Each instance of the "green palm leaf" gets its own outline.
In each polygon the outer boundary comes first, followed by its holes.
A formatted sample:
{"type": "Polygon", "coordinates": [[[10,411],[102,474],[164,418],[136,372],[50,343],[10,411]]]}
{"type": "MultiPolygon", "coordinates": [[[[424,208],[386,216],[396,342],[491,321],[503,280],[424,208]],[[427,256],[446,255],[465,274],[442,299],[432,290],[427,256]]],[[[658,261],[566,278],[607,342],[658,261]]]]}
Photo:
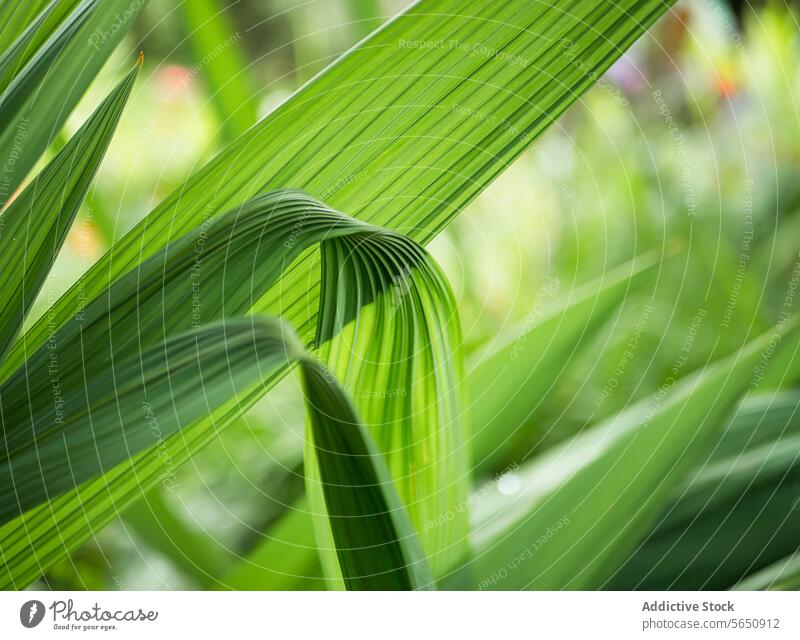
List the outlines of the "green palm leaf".
{"type": "MultiPolygon", "coordinates": [[[[340,263],[333,257],[359,246],[366,258],[347,262],[361,286],[357,295],[332,281],[323,291],[320,336],[328,339],[359,318],[362,305],[425,263],[424,277],[437,276],[423,251],[408,239],[339,214],[300,192],[276,192],[262,196],[177,240],[115,283],[54,334],[46,345],[30,356],[25,365],[0,386],[0,410],[8,443],[27,442],[33,456],[37,423],[45,430],[52,421],[52,366],[56,361],[59,390],[73,402],[88,402],[86,411],[70,410],[76,451],[90,450],[87,433],[78,434],[89,407],[106,406],[111,389],[103,385],[117,366],[135,368],[129,353],[158,347],[159,342],[197,325],[243,313],[262,292],[267,290],[297,255],[322,240],[328,273],[337,273],[340,263]],[[382,252],[385,262],[369,262],[382,252]],[[89,362],[83,356],[87,351],[95,354],[89,362]]],[[[135,491],[155,484],[164,470],[152,462],[165,452],[175,466],[194,452],[274,381],[280,369],[277,365],[255,388],[239,385],[223,394],[230,402],[217,402],[176,421],[185,427],[178,434],[161,427],[164,449],[143,457],[134,455],[145,446],[129,449],[110,443],[108,462],[101,461],[82,479],[88,480],[92,473],[107,472],[104,496],[90,498],[98,489],[92,482],[54,502],[59,510],[79,501],[85,509],[73,516],[93,526],[77,526],[69,538],[72,545],[108,519],[135,491]],[[128,473],[111,467],[123,461],[128,473]],[[85,510],[89,502],[97,511],[85,510]]],[[[430,470],[399,483],[405,494],[416,498],[408,506],[417,524],[432,499],[437,508],[455,509],[459,497],[466,494],[466,478],[452,462],[451,451],[441,446],[433,459],[429,446],[416,449],[384,450],[390,469],[413,469],[425,461],[430,470]],[[444,484],[430,487],[430,473],[444,484]]],[[[435,318],[438,330],[455,321],[435,305],[444,292],[441,279],[415,281],[415,295],[425,302],[412,317],[400,315],[401,322],[425,323],[428,316],[435,318]]],[[[447,444],[448,428],[457,439],[459,426],[451,408],[449,422],[426,422],[427,413],[412,421],[408,412],[424,407],[404,404],[397,414],[420,440],[440,438],[447,444]]],[[[430,402],[440,412],[440,397],[453,402],[453,362],[442,357],[446,345],[438,345],[439,386],[424,385],[423,402],[430,402]]],[[[23,522],[9,525],[5,543],[0,530],[0,548],[25,543],[23,522]]],[[[352,565],[342,570],[348,586],[362,588],[371,575],[352,576],[352,565]]],[[[45,530],[55,532],[65,525],[63,519],[42,525],[42,538],[49,543],[45,530]]],[[[325,470],[317,453],[324,488],[326,474],[342,474],[336,465],[325,470]]],[[[325,494],[323,511],[336,523],[336,512],[331,512],[331,499],[325,494]]],[[[111,379],[138,379],[136,369],[127,370],[111,379]]],[[[401,344],[402,349],[438,344],[430,336],[427,343],[401,344]]],[[[331,545],[340,561],[345,537],[331,545]]],[[[112,434],[120,435],[109,414],[106,418],[112,434]]],[[[309,442],[318,442],[313,419],[309,442]]],[[[466,540],[466,531],[456,531],[455,540],[466,540]]],[[[347,553],[364,553],[361,545],[347,553]]],[[[430,581],[415,581],[415,588],[430,581]]],[[[166,362],[159,370],[170,372],[166,362]]]]}
{"type": "Polygon", "coordinates": [[[794,554],[779,561],[742,581],[734,587],[738,590],[788,590],[795,591],[800,589],[800,554],[794,554]]]}
{"type": "MultiPolygon", "coordinates": [[[[261,192],[279,188],[299,188],[360,219],[399,230],[420,242],[427,242],[503,170],[672,4],[667,0],[577,0],[566,10],[551,4],[514,0],[500,4],[483,0],[421,0],[356,47],[227,148],[191,178],[114,247],[113,256],[102,259],[82,281],[80,291],[74,287],[49,311],[52,322],[63,323],[78,309],[81,295],[91,298],[117,278],[214,213],[239,204],[261,192]],[[425,45],[442,41],[441,48],[425,45]]],[[[253,311],[280,312],[309,341],[313,335],[315,307],[303,304],[314,281],[314,256],[298,262],[282,277],[280,293],[275,289],[253,303],[253,311]]],[[[0,375],[7,375],[31,351],[46,341],[49,330],[44,322],[37,324],[11,354],[0,375]]]]}
{"type": "Polygon", "coordinates": [[[35,22],[42,12],[47,10],[50,5],[54,4],[52,0],[31,0],[26,3],[5,1],[0,4],[0,51],[7,51],[19,37],[31,24],[35,22]]]}
{"type": "MultiPolygon", "coordinates": [[[[279,321],[254,317],[205,326],[170,338],[165,342],[126,359],[86,381],[84,395],[70,387],[63,390],[63,417],[55,416],[52,401],[31,412],[30,421],[4,425],[5,437],[0,454],[0,522],[6,522],[17,513],[43,505],[23,516],[26,536],[40,535],[55,498],[156,444],[156,456],[163,456],[163,440],[258,382],[268,372],[291,361],[300,362],[314,439],[320,443],[317,458],[344,579],[351,588],[386,589],[418,589],[432,584],[424,555],[378,451],[337,382],[305,353],[291,331],[279,321]]],[[[21,578],[29,559],[15,549],[23,539],[18,529],[16,540],[0,537],[6,580],[13,585],[21,578]]]]}
{"type": "Polygon", "coordinates": [[[220,128],[226,142],[233,139],[255,123],[257,118],[255,100],[257,96],[250,85],[248,69],[239,49],[240,33],[235,30],[225,11],[217,0],[194,0],[181,3],[180,8],[190,42],[197,58],[200,71],[207,84],[212,103],[216,111],[220,128]]]}

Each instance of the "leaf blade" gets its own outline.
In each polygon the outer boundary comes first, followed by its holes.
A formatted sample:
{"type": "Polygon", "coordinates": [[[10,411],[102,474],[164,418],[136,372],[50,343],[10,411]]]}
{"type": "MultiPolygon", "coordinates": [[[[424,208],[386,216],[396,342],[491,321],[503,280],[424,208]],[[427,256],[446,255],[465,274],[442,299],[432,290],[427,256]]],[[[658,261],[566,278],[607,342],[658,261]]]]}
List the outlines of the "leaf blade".
{"type": "Polygon", "coordinates": [[[470,408],[473,427],[472,442],[476,472],[480,473],[501,467],[525,435],[524,427],[538,408],[530,399],[543,400],[565,371],[564,362],[568,362],[581,344],[597,331],[613,309],[628,295],[657,274],[659,265],[653,256],[644,256],[632,262],[621,266],[572,295],[567,302],[536,320],[504,346],[479,359],[469,371],[467,382],[472,400],[470,408]],[[513,379],[515,384],[503,384],[513,379]]]}
{"type": "Polygon", "coordinates": [[[15,77],[0,97],[0,153],[6,170],[0,185],[0,208],[6,205],[35,163],[59,131],[70,113],[123,36],[144,4],[145,0],[110,0],[102,2],[86,0],[77,6],[53,35],[15,77]]]}
{"type": "Polygon", "coordinates": [[[100,105],[69,142],[2,214],[0,240],[0,271],[7,275],[2,288],[3,295],[0,310],[0,364],[4,360],[56,258],[109,145],[135,80],[139,65],[137,64],[100,105]]]}
{"type": "MultiPolygon", "coordinates": [[[[284,187],[307,190],[337,209],[366,221],[405,231],[415,240],[426,243],[500,172],[607,68],[671,3],[660,0],[581,1],[569,12],[520,0],[497,6],[475,0],[423,0],[361,43],[195,174],[114,247],[114,261],[101,260],[82,283],[88,297],[182,234],[201,223],[207,212],[234,206],[263,191],[284,187]],[[430,41],[472,44],[497,53],[493,56],[469,55],[458,46],[428,48],[414,45],[430,41]],[[579,46],[568,55],[553,45],[568,36],[579,46]]],[[[310,258],[299,262],[285,275],[281,297],[274,290],[253,304],[253,311],[275,313],[280,309],[304,339],[311,339],[315,325],[313,314],[302,303],[315,262],[310,258]]],[[[0,376],[19,364],[25,348],[29,351],[46,340],[46,328],[40,323],[16,346],[0,376]]],[[[76,308],[78,292],[73,288],[50,311],[56,323],[64,322],[76,308]]]]}

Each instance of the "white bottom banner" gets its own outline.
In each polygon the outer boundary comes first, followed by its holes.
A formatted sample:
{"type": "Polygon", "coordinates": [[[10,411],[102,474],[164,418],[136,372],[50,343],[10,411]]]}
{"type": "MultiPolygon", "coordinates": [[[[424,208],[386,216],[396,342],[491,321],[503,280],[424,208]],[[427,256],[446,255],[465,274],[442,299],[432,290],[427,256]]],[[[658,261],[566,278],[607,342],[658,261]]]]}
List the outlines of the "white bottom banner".
{"type": "Polygon", "coordinates": [[[800,638],[800,595],[792,592],[678,592],[668,593],[634,592],[354,593],[218,592],[25,592],[0,593],[0,638],[91,637],[136,638],[185,638],[189,634],[200,634],[204,637],[336,637],[407,640],[412,637],[484,638],[570,636],[600,638],[696,637],[701,638],[800,638]]]}

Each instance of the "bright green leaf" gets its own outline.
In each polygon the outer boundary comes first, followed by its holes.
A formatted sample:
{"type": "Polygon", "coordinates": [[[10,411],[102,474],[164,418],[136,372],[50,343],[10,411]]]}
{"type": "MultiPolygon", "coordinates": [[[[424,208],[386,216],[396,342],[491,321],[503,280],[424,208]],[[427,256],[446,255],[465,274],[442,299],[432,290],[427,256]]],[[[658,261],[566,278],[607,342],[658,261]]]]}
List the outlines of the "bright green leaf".
{"type": "MultiPolygon", "coordinates": [[[[666,0],[576,1],[567,12],[555,6],[523,0],[495,3],[482,0],[421,0],[348,53],[232,144],[192,177],[115,246],[111,254],[96,264],[78,288],[70,290],[49,313],[53,323],[64,323],[78,308],[81,294],[91,298],[120,276],[214,213],[242,203],[258,193],[284,187],[305,190],[335,208],[363,220],[401,231],[419,242],[427,242],[502,171],[571,104],[672,4],[666,0]]],[[[315,308],[303,301],[317,293],[313,254],[295,264],[282,279],[281,286],[253,303],[253,310],[282,314],[307,341],[313,337],[315,308]]],[[[25,355],[47,340],[48,326],[39,322],[11,353],[0,378],[18,366],[25,355]]]]}

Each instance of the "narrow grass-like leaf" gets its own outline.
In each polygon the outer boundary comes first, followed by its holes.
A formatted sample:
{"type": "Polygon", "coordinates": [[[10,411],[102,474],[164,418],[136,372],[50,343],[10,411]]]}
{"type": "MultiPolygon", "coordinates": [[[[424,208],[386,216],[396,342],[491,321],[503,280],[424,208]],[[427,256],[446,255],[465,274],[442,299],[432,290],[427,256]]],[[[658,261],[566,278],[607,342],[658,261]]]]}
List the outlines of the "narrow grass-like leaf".
{"type": "Polygon", "coordinates": [[[193,0],[181,3],[180,7],[190,43],[197,59],[196,65],[205,81],[221,127],[224,141],[229,142],[255,123],[257,118],[255,99],[257,95],[248,81],[248,67],[239,49],[241,34],[235,29],[224,8],[218,0],[193,0]]]}
{"type": "Polygon", "coordinates": [[[800,496],[800,394],[794,391],[777,395],[765,394],[745,401],[717,443],[711,447],[706,460],[677,487],[660,520],[614,577],[609,586],[624,589],[718,589],[725,588],[799,548],[796,532],[800,517],[795,507],[800,496]]]}
{"type": "Polygon", "coordinates": [[[5,276],[0,290],[0,363],[4,359],[61,248],[94,176],[104,156],[134,82],[139,65],[137,65],[124,80],[111,92],[69,142],[5,211],[0,216],[0,270],[5,276]]]}
{"type": "Polygon", "coordinates": [[[796,507],[800,495],[795,474],[771,485],[755,482],[753,487],[723,506],[706,510],[692,521],[671,529],[660,526],[619,568],[605,586],[612,589],[667,589],[688,590],[709,589],[716,590],[730,588],[748,575],[798,550],[797,532],[800,527],[800,513],[796,507]]]}
{"type": "Polygon", "coordinates": [[[68,116],[111,53],[129,28],[144,4],[144,0],[83,0],[15,77],[0,96],[0,157],[4,171],[0,181],[0,208],[6,204],[40,156],[57,134],[68,116]]]}
{"type": "Polygon", "coordinates": [[[478,474],[502,467],[526,433],[525,428],[539,405],[565,372],[564,362],[569,362],[580,347],[608,319],[611,312],[628,295],[657,273],[655,256],[644,256],[638,260],[622,266],[571,295],[568,301],[539,319],[535,319],[503,347],[478,360],[469,371],[467,382],[471,397],[470,414],[472,429],[473,464],[478,474]]]}
{"type": "Polygon", "coordinates": [[[789,321],[744,347],[741,351],[676,384],[665,397],[656,395],[568,442],[544,453],[518,474],[523,490],[513,496],[505,496],[492,486],[481,503],[475,530],[475,559],[471,566],[475,583],[482,588],[516,589],[597,588],[605,585],[668,503],[669,497],[693,466],[704,458],[742,394],[758,379],[758,372],[771,354],[796,348],[798,337],[797,321],[789,321]]]}

